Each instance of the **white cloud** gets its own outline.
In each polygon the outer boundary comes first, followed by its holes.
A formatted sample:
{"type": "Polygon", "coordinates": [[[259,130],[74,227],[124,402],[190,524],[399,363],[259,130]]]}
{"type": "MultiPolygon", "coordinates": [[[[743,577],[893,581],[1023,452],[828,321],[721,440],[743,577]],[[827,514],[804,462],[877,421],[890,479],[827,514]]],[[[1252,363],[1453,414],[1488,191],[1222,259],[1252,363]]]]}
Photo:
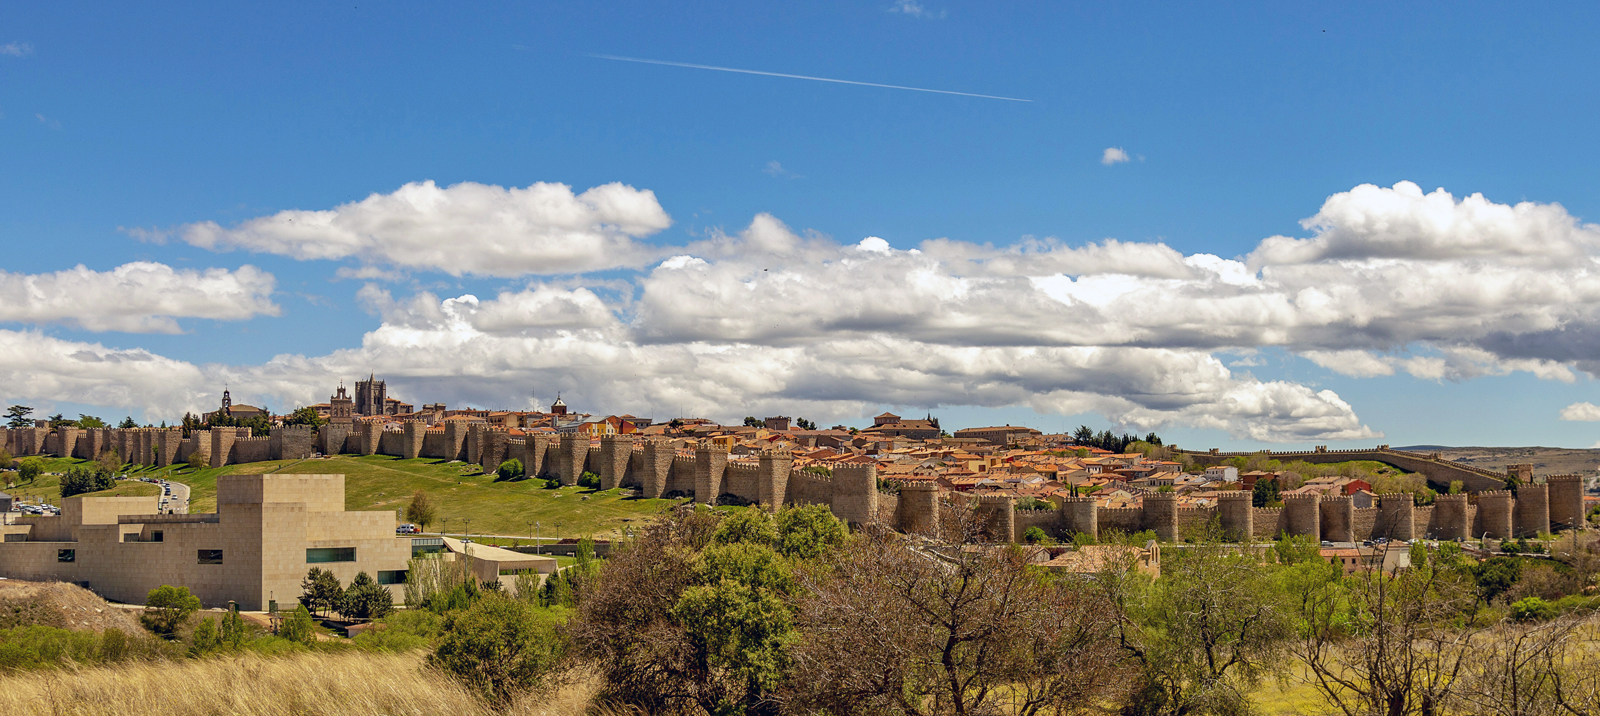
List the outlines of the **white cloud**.
{"type": "Polygon", "coordinates": [[[173,417],[181,416],[183,411],[201,405],[193,391],[203,390],[207,382],[204,372],[192,364],[163,357],[141,349],[124,350],[106,347],[100,344],[62,340],[34,331],[0,330],[0,389],[10,400],[40,408],[40,403],[67,402],[105,406],[127,406],[173,417]]]}
{"type": "Polygon", "coordinates": [[[1406,259],[1431,261],[1478,258],[1554,267],[1573,260],[1589,260],[1600,241],[1600,226],[1580,223],[1559,205],[1522,202],[1515,205],[1496,204],[1477,193],[1458,201],[1442,188],[1426,194],[1415,183],[1403,181],[1388,189],[1368,184],[1331,196],[1316,215],[1301,222],[1316,235],[1305,240],[1279,236],[1265,239],[1249,259],[1252,265],[1304,263],[1330,259],[1406,259]]]}
{"type": "Polygon", "coordinates": [[[353,256],[370,263],[464,274],[495,276],[574,273],[642,265],[657,255],[656,250],[633,241],[664,229],[672,222],[651,192],[612,182],[575,195],[565,184],[537,183],[525,188],[510,188],[466,182],[442,188],[428,181],[408,184],[389,194],[374,194],[360,201],[321,211],[291,210],[225,228],[211,221],[186,225],[176,233],[190,244],[214,250],[241,249],[305,259],[340,259],[353,256]]]}
{"type": "Polygon", "coordinates": [[[805,178],[787,169],[777,160],[772,160],[767,163],[763,169],[763,173],[776,177],[794,179],[805,178]]]}
{"type": "Polygon", "coordinates": [[[270,299],[275,283],[273,275],[246,264],[238,269],[175,270],[161,263],[133,262],[105,271],[94,271],[80,265],[72,269],[42,274],[23,274],[0,271],[0,321],[36,324],[63,323],[95,331],[174,333],[181,331],[175,318],[242,320],[258,315],[278,315],[280,309],[270,299]]]}
{"type": "Polygon", "coordinates": [[[889,9],[889,12],[902,14],[923,19],[942,19],[946,17],[945,10],[931,11],[915,0],[897,0],[889,9]]]}
{"type": "Polygon", "coordinates": [[[405,278],[405,272],[386,269],[376,266],[366,265],[357,267],[342,266],[335,270],[335,278],[344,279],[367,280],[399,281],[405,278]]]}
{"type": "Polygon", "coordinates": [[[61,123],[57,120],[49,118],[42,114],[36,112],[35,116],[38,122],[48,128],[53,130],[57,130],[61,129],[61,123]]]}
{"type": "Polygon", "coordinates": [[[26,56],[33,53],[33,48],[30,44],[26,43],[11,42],[0,46],[0,55],[19,57],[26,56]]]}
{"type": "Polygon", "coordinates": [[[1120,163],[1126,163],[1130,161],[1130,157],[1126,151],[1119,147],[1109,147],[1104,150],[1101,159],[1101,163],[1106,166],[1111,166],[1120,163]]]}
{"type": "MultiPolygon", "coordinates": [[[[852,418],[875,405],[1028,406],[1047,411],[1097,411],[1127,426],[1199,425],[1254,439],[1290,441],[1361,439],[1375,435],[1336,393],[1232,371],[1219,357],[1279,348],[1344,376],[1367,378],[1402,373],[1426,380],[1463,380],[1517,372],[1573,383],[1579,371],[1600,372],[1600,270],[1595,264],[1594,230],[1553,204],[1504,205],[1397,187],[1360,187],[1329,199],[1307,224],[1309,239],[1266,238],[1247,259],[1181,253],[1164,244],[1106,240],[1077,247],[1034,237],[1001,247],[940,239],[903,249],[878,236],[845,241],[793,229],[765,213],[734,234],[715,231],[691,245],[646,250],[630,242],[646,230],[602,235],[640,256],[669,257],[628,278],[533,282],[483,298],[422,293],[397,298],[378,286],[363,287],[360,299],[383,321],[357,348],[318,357],[281,356],[264,365],[204,369],[288,401],[321,401],[333,381],[377,369],[416,397],[512,407],[560,391],[601,409],[639,414],[693,412],[724,419],[766,410],[801,411],[816,419],[852,418]]],[[[406,243],[363,244],[370,233],[443,235],[473,206],[503,207],[449,196],[456,188],[424,191],[452,209],[392,210],[393,194],[341,207],[298,244],[263,242],[277,251],[364,257],[373,264],[453,270],[390,258],[406,243]],[[331,231],[336,240],[332,249],[311,239],[331,231]],[[376,217],[425,215],[388,225],[376,217]]],[[[608,184],[646,202],[666,222],[651,194],[608,184]]],[[[229,245],[248,245],[256,234],[248,221],[229,245]]],[[[467,228],[505,223],[475,215],[459,220],[467,228]]],[[[587,202],[559,185],[562,205],[587,202]]],[[[349,275],[384,279],[382,272],[350,269],[349,275]]]]}
{"type": "Polygon", "coordinates": [[[1590,402],[1578,402],[1567,406],[1560,411],[1560,419],[1566,421],[1578,421],[1591,422],[1600,421],[1600,407],[1590,402]]]}
{"type": "Polygon", "coordinates": [[[1301,352],[1301,356],[1324,368],[1346,376],[1363,378],[1393,375],[1395,371],[1391,359],[1374,355],[1366,351],[1357,350],[1339,351],[1314,351],[1301,352]]]}

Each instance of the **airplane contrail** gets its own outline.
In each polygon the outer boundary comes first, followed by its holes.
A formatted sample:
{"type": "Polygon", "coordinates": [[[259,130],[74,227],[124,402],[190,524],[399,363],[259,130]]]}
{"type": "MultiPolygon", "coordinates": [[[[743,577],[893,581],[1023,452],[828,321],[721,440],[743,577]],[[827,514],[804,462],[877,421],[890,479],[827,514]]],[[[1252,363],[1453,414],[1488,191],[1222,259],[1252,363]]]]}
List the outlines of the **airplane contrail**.
{"type": "Polygon", "coordinates": [[[679,67],[788,78],[873,87],[915,91],[1019,102],[1031,102],[1034,100],[1018,98],[925,88],[838,79],[716,66],[600,54],[588,54],[591,58],[679,67]]]}

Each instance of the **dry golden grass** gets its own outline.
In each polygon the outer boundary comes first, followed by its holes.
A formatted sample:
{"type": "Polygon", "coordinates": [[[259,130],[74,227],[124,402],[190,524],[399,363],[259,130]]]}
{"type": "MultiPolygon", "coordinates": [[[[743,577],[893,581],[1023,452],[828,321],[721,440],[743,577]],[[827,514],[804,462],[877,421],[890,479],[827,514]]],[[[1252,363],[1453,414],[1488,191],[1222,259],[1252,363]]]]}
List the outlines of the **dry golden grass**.
{"type": "MultiPolygon", "coordinates": [[[[0,677],[0,715],[134,716],[364,716],[368,715],[485,716],[496,714],[447,677],[424,667],[422,654],[387,655],[368,653],[330,654],[311,653],[280,658],[246,656],[195,661],[120,664],[112,667],[46,671],[0,677]]],[[[587,713],[594,689],[592,682],[567,685],[556,693],[524,699],[506,713],[522,716],[577,716],[587,713]]]]}

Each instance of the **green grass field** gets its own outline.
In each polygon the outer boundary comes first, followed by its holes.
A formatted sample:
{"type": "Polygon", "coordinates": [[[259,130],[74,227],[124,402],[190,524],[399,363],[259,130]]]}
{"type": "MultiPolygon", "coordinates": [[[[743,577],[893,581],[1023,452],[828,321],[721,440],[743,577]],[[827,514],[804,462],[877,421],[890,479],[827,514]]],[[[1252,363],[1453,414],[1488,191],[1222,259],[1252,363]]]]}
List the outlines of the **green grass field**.
{"type": "MultiPolygon", "coordinates": [[[[641,524],[675,504],[674,500],[624,498],[618,490],[596,491],[575,487],[545,489],[543,480],[496,481],[494,473],[483,474],[477,465],[443,462],[433,459],[406,460],[388,456],[338,456],[317,459],[261,462],[195,470],[186,466],[130,468],[131,477],[162,477],[191,487],[190,512],[215,512],[217,477],[227,474],[299,473],[303,474],[345,474],[346,510],[403,510],[416,490],[423,490],[436,504],[441,520],[427,526],[430,532],[489,534],[530,537],[537,521],[541,538],[619,535],[625,526],[641,524]]],[[[4,490],[17,497],[42,499],[60,505],[59,477],[44,473],[32,483],[4,490]]],[[[158,488],[147,483],[121,482],[116,489],[96,495],[157,494],[158,488]]],[[[57,472],[90,462],[81,459],[41,458],[46,473],[57,472]]],[[[16,473],[6,473],[12,481],[16,473]]]]}
{"type": "Polygon", "coordinates": [[[416,490],[423,490],[436,504],[441,520],[427,526],[430,532],[489,534],[531,537],[537,521],[541,538],[619,535],[624,526],[641,524],[675,504],[673,500],[624,498],[619,490],[596,491],[575,487],[545,489],[543,480],[496,481],[494,473],[483,474],[476,465],[443,462],[429,458],[407,460],[389,456],[337,456],[312,460],[262,462],[193,471],[186,468],[172,472],[171,479],[191,486],[191,512],[203,512],[215,510],[216,478],[223,474],[295,473],[300,474],[345,474],[347,510],[403,510],[416,490]]]}

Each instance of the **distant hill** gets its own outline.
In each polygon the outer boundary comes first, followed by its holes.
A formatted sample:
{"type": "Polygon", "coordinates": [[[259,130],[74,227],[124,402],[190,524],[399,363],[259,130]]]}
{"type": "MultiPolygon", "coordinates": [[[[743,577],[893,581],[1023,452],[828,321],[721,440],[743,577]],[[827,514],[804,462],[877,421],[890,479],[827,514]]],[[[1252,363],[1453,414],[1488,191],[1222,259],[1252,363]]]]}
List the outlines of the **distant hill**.
{"type": "Polygon", "coordinates": [[[1568,474],[1593,475],[1600,474],[1600,449],[1551,448],[1547,447],[1455,447],[1431,445],[1418,445],[1395,448],[1401,450],[1419,452],[1439,452],[1443,458],[1502,473],[1508,464],[1532,463],[1535,475],[1568,474]]]}

